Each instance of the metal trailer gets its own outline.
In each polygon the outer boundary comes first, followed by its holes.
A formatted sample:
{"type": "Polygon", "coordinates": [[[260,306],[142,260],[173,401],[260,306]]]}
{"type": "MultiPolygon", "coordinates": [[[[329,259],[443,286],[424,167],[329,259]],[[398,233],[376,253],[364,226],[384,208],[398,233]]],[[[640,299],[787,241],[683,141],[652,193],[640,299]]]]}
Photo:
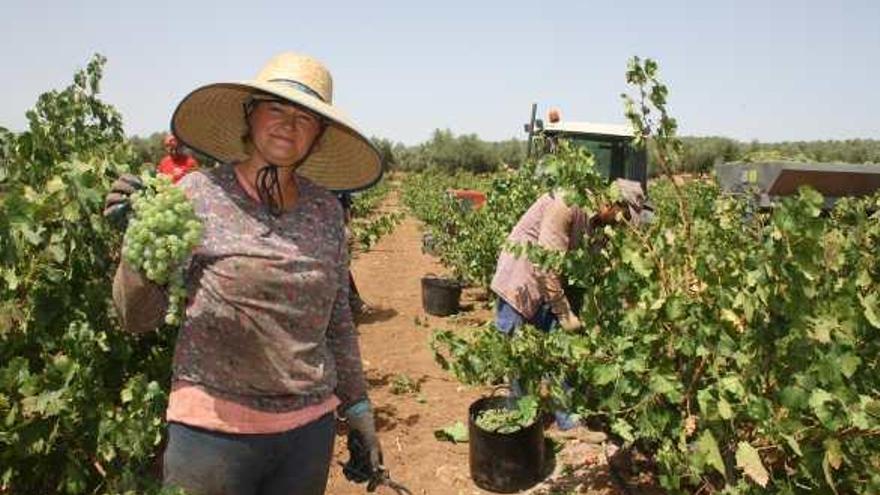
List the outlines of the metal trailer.
{"type": "Polygon", "coordinates": [[[718,182],[723,191],[742,194],[753,193],[757,195],[758,205],[765,208],[771,207],[779,198],[796,194],[800,186],[809,186],[825,196],[825,209],[830,209],[839,198],[871,195],[880,188],[880,164],[810,163],[788,162],[761,162],[755,163],[737,162],[716,165],[715,170],[718,182]]]}

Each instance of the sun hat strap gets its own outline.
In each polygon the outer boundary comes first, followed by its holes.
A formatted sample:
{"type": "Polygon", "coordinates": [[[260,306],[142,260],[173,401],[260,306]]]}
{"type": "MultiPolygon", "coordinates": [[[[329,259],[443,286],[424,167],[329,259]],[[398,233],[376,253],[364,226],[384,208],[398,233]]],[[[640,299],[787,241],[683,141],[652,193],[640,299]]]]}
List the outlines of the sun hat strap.
{"type": "Polygon", "coordinates": [[[278,166],[269,164],[268,166],[261,168],[257,171],[256,182],[258,196],[270,214],[276,217],[280,216],[282,212],[283,198],[283,194],[278,175],[278,166]],[[278,195],[279,201],[276,201],[272,193],[273,189],[278,195]]]}
{"type": "Polygon", "coordinates": [[[291,79],[277,78],[268,80],[268,82],[283,85],[307,94],[325,103],[328,103],[320,94],[308,86],[298,81],[291,79]]]}

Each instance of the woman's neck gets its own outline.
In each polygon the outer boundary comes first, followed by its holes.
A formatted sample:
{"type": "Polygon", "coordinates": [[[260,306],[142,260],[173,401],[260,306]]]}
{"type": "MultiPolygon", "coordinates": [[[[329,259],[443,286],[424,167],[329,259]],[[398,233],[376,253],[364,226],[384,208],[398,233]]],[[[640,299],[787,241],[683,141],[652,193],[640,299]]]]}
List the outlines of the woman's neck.
{"type": "MultiPolygon", "coordinates": [[[[258,190],[257,180],[258,172],[269,165],[265,162],[254,157],[251,157],[234,165],[237,178],[247,193],[255,200],[259,202],[261,201],[258,190]]],[[[277,167],[278,181],[281,187],[282,194],[282,198],[277,198],[277,190],[270,191],[276,201],[280,202],[283,198],[282,210],[288,210],[294,207],[299,196],[298,184],[295,178],[295,172],[293,167],[277,167]]]]}

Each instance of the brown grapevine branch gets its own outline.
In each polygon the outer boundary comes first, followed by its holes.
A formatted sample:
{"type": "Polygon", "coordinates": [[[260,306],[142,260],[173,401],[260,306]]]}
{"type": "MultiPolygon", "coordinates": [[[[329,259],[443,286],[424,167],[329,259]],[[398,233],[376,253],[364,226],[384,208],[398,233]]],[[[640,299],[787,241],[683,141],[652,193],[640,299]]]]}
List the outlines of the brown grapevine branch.
{"type": "Polygon", "coordinates": [[[691,398],[694,392],[694,390],[702,375],[707,361],[704,356],[701,357],[697,367],[692,377],[684,396],[686,414],[691,416],[691,398]]]}

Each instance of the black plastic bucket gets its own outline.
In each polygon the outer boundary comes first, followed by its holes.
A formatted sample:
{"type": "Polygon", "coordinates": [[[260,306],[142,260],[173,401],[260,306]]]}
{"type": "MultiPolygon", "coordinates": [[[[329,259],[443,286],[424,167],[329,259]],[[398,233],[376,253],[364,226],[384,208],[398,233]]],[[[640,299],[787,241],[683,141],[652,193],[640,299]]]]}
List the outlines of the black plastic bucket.
{"type": "Polygon", "coordinates": [[[537,420],[531,425],[512,433],[489,432],[478,427],[475,421],[480,412],[489,409],[514,407],[514,399],[506,397],[485,397],[476,401],[470,406],[468,423],[469,437],[469,460],[471,477],[477,486],[486,490],[501,493],[512,493],[531,487],[542,479],[545,449],[542,423],[537,420]]]}
{"type": "Polygon", "coordinates": [[[446,316],[454,314],[459,311],[459,302],[462,288],[460,283],[454,280],[446,279],[430,276],[425,276],[421,281],[423,309],[429,314],[437,316],[446,316]]]}

